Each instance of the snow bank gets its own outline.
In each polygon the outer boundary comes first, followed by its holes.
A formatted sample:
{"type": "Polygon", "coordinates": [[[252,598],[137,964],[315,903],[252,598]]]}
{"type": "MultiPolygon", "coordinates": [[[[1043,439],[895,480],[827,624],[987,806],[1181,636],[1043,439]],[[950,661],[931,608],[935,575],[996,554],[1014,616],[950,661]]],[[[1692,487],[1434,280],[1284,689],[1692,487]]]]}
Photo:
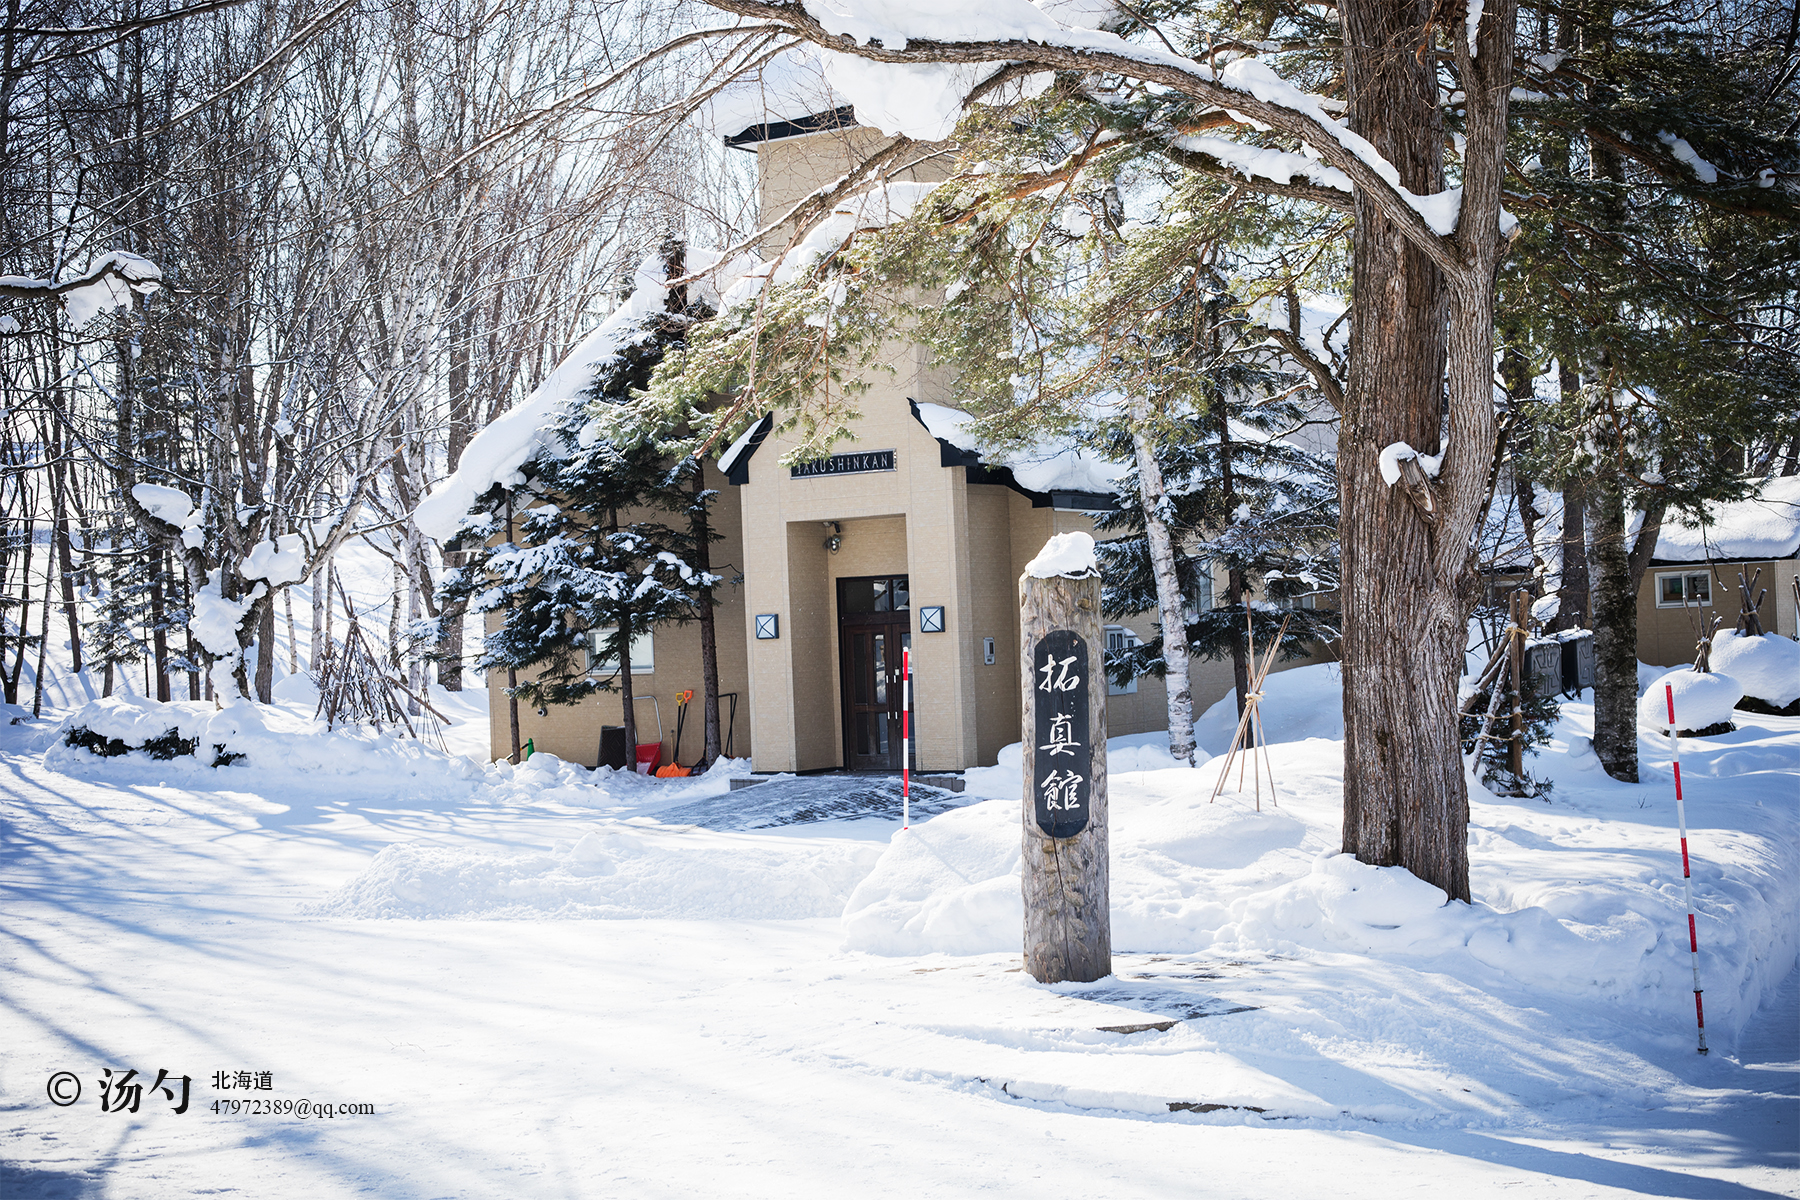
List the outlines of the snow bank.
{"type": "Polygon", "coordinates": [[[661,826],[642,818],[626,822],[601,821],[571,846],[561,845],[549,853],[501,855],[407,843],[386,847],[364,871],[323,902],[303,909],[308,915],[343,918],[568,918],[797,919],[838,916],[854,886],[872,869],[881,847],[867,842],[718,833],[681,826],[661,826]]]}
{"type": "MultiPolygon", "coordinates": [[[[1297,742],[1307,739],[1340,739],[1344,736],[1341,669],[1335,664],[1317,664],[1272,671],[1264,681],[1259,712],[1267,738],[1272,742],[1297,742]]],[[[1210,707],[1195,724],[1197,743],[1215,755],[1227,752],[1239,719],[1234,691],[1210,707]]]]}
{"type": "Polygon", "coordinates": [[[218,710],[209,702],[159,702],[126,692],[92,702],[76,710],[59,724],[55,742],[44,754],[45,765],[64,771],[93,771],[97,760],[93,752],[67,744],[69,732],[84,729],[103,739],[115,739],[131,751],[126,761],[149,761],[151,756],[139,748],[172,732],[194,746],[189,753],[158,765],[158,771],[206,771],[220,751],[232,766],[291,774],[340,777],[355,776],[372,785],[381,778],[429,776],[448,781],[470,781],[482,777],[482,768],[466,758],[444,754],[410,738],[347,728],[333,730],[291,709],[241,701],[218,710]]]}
{"type": "Polygon", "coordinates": [[[1684,667],[1659,676],[1638,700],[1639,724],[1664,732],[1668,726],[1668,709],[1665,688],[1672,686],[1677,727],[1682,730],[1697,730],[1732,721],[1736,704],[1744,696],[1744,689],[1733,676],[1716,671],[1708,674],[1695,673],[1691,667],[1684,667]]]}
{"type": "Polygon", "coordinates": [[[1057,534],[1048,539],[1037,555],[1024,568],[1024,575],[1041,579],[1056,577],[1087,578],[1098,574],[1094,540],[1089,533],[1076,531],[1057,534]]]}
{"type": "MultiPolygon", "coordinates": [[[[1374,868],[1339,853],[1342,749],[1339,741],[1278,742],[1269,747],[1282,799],[1256,812],[1249,797],[1228,793],[1208,804],[1220,760],[1196,770],[1110,772],[1113,945],[1121,952],[1364,956],[1403,963],[1536,1005],[1549,994],[1583,1005],[1619,1006],[1677,1024],[1692,1014],[1680,857],[1666,770],[1652,735],[1644,753],[1645,785],[1617,785],[1569,754],[1552,752],[1545,762],[1561,776],[1554,804],[1518,802],[1471,787],[1471,859],[1477,902],[1448,904],[1443,892],[1398,868],[1374,868]]],[[[1800,895],[1800,849],[1793,841],[1793,746],[1764,730],[1686,746],[1689,814],[1709,1022],[1727,1038],[1792,964],[1800,931],[1791,918],[1800,895]]],[[[997,766],[969,773],[971,792],[997,798],[943,815],[895,840],[846,905],[843,927],[847,948],[885,955],[1016,953],[1021,926],[1018,747],[1008,747],[997,766]]],[[[1554,750],[1569,751],[1591,727],[1591,705],[1567,704],[1554,750]]]]}
{"type": "Polygon", "coordinates": [[[1800,642],[1775,634],[1767,634],[1754,638],[1741,637],[1734,631],[1725,631],[1714,636],[1710,662],[1714,670],[1729,675],[1741,684],[1744,696],[1758,699],[1777,708],[1783,708],[1800,698],[1800,642]]]}
{"type": "Polygon", "coordinates": [[[1019,865],[1021,846],[1019,799],[989,801],[940,815],[899,835],[851,894],[841,914],[848,948],[895,956],[936,952],[973,954],[1017,948],[1024,922],[1019,865]]]}

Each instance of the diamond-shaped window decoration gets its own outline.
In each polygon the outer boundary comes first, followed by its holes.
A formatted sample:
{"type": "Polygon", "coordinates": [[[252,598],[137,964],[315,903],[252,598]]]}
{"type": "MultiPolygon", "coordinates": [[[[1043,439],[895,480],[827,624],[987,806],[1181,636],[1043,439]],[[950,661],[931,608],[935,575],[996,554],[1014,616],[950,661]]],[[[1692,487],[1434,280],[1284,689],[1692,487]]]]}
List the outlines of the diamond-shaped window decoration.
{"type": "Polygon", "coordinates": [[[771,640],[779,638],[779,615],[774,613],[765,613],[755,615],[755,637],[759,640],[771,640]]]}
{"type": "Polygon", "coordinates": [[[943,632],[945,627],[944,622],[944,606],[924,606],[919,610],[920,632],[925,633],[943,632]]]}

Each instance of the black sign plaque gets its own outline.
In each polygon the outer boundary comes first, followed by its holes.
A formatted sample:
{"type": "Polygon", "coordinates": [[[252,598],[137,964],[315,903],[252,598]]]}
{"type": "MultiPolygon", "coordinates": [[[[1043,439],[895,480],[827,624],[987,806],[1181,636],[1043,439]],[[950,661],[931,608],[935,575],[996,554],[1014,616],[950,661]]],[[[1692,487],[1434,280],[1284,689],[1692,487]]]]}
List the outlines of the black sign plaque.
{"type": "Polygon", "coordinates": [[[790,477],[796,479],[822,476],[895,471],[895,450],[883,450],[833,455],[826,459],[792,466],[790,470],[790,477]]]}
{"type": "Polygon", "coordinates": [[[1088,826],[1091,799],[1090,686],[1089,656],[1086,641],[1072,630],[1053,630],[1038,641],[1033,651],[1035,728],[1033,781],[1035,818],[1042,832],[1053,838],[1071,838],[1088,826]]]}

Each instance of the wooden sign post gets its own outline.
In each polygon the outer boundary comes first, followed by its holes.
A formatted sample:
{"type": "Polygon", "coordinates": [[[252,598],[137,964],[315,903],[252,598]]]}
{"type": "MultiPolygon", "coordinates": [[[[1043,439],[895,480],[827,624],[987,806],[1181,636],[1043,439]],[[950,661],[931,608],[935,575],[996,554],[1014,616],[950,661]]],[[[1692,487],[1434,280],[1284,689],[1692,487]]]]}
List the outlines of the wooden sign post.
{"type": "Polygon", "coordinates": [[[1111,974],[1108,816],[1106,774],[1106,691],[1098,577],[1021,576],[1023,832],[1024,958],[1026,970],[1039,982],[1094,981],[1111,974]]]}

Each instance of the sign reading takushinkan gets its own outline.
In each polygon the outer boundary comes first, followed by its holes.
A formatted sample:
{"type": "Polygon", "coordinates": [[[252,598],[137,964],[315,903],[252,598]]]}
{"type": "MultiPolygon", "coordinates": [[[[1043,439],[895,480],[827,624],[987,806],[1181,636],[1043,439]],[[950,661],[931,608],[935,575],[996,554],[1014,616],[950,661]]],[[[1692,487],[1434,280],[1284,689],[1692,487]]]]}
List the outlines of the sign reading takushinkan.
{"type": "Polygon", "coordinates": [[[1035,820],[1044,833],[1054,838],[1070,838],[1088,826],[1091,794],[1090,697],[1089,659],[1086,641],[1072,630],[1053,630],[1038,641],[1033,651],[1035,707],[1034,768],[1033,775],[1035,820]]]}
{"type": "Polygon", "coordinates": [[[847,454],[837,454],[823,460],[790,467],[790,478],[803,478],[821,476],[891,471],[895,470],[895,450],[888,449],[847,454]]]}

